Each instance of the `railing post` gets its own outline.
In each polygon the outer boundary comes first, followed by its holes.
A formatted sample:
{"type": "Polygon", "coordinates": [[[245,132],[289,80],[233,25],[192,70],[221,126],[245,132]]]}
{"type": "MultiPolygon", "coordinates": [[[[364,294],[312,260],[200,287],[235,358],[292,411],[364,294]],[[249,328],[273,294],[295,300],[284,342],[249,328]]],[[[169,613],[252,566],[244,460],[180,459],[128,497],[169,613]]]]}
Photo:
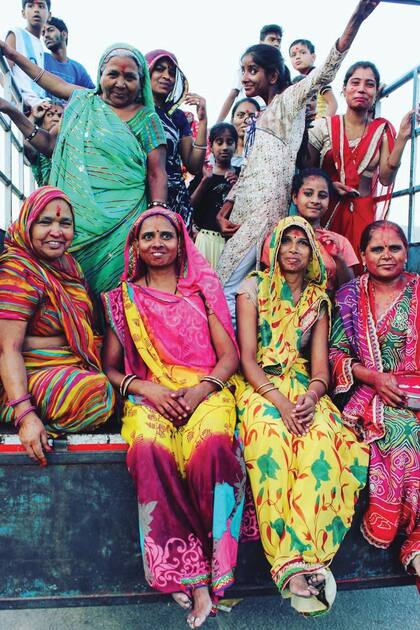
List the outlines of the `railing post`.
{"type": "MultiPolygon", "coordinates": [[[[5,170],[4,174],[8,181],[5,182],[4,209],[5,228],[12,222],[12,135],[11,126],[9,121],[8,129],[5,130],[4,151],[4,158],[5,170]]],[[[12,96],[11,85],[11,76],[8,72],[4,77],[4,91],[5,99],[10,101],[12,96]]]]}
{"type": "MultiPolygon", "coordinates": [[[[414,113],[410,146],[410,162],[409,185],[410,190],[409,195],[408,222],[408,240],[411,244],[414,234],[415,212],[415,202],[416,202],[414,190],[416,174],[417,152],[416,116],[414,113]]],[[[418,67],[413,70],[413,92],[412,107],[415,111],[419,100],[419,69],[418,67]]]]}

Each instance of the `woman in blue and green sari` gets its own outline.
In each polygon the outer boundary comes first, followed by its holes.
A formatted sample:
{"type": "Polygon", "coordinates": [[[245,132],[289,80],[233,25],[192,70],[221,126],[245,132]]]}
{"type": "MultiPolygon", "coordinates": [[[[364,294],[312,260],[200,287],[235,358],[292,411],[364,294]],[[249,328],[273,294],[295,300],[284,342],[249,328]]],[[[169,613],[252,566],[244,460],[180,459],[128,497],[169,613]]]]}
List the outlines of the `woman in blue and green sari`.
{"type": "MultiPolygon", "coordinates": [[[[160,120],[155,112],[148,70],[143,55],[131,45],[119,43],[107,49],[100,60],[96,88],[92,90],[81,89],[40,68],[0,41],[0,48],[6,57],[18,65],[49,92],[62,99],[70,99],[64,115],[59,136],[55,138],[29,121],[15,120],[27,139],[38,150],[47,155],[53,152],[50,183],[64,190],[70,198],[74,208],[77,231],[71,252],[81,265],[94,294],[116,287],[123,269],[123,251],[128,232],[137,217],[147,208],[148,202],[166,202],[167,190],[167,178],[165,169],[166,139],[160,120]]],[[[14,119],[13,113],[6,112],[14,119]]]]}

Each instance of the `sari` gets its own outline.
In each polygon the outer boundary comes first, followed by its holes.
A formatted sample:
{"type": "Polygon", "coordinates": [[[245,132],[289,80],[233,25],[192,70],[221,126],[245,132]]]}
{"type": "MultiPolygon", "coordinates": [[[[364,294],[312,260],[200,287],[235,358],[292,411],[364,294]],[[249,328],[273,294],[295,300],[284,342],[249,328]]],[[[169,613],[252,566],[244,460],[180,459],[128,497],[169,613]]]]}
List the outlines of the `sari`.
{"type": "MultiPolygon", "coordinates": [[[[366,483],[368,450],[342,422],[340,413],[327,395],[321,397],[315,408],[314,418],[308,434],[301,436],[292,434],[283,422],[279,410],[245,381],[237,387],[237,404],[246,466],[253,496],[261,539],[274,581],[284,597],[291,597],[288,585],[291,578],[300,574],[326,572],[326,586],[333,596],[328,603],[314,598],[292,597],[292,606],[307,614],[320,614],[327,611],[333,599],[335,585],[331,572],[327,569],[351,524],[357,495],[366,483]]],[[[270,267],[264,271],[251,274],[257,281],[258,336],[257,361],[276,388],[292,402],[307,391],[310,379],[309,362],[305,355],[304,342],[320,317],[329,316],[330,304],[326,291],[326,274],[312,228],[303,218],[294,216],[281,220],[273,233],[269,253],[270,267]],[[290,225],[304,229],[313,253],[306,274],[306,285],[297,304],[293,302],[291,291],[281,272],[278,261],[278,253],[283,233],[290,225]]]]}
{"type": "Polygon", "coordinates": [[[182,170],[182,164],[180,152],[180,145],[182,138],[192,135],[191,127],[184,112],[179,109],[189,89],[187,79],[179,67],[176,56],[169,51],[158,49],[145,54],[150,75],[153,71],[154,67],[159,60],[166,58],[170,59],[176,68],[175,82],[172,90],[168,95],[163,107],[156,106],[156,111],[162,123],[167,143],[166,168],[168,179],[168,205],[174,211],[180,214],[188,230],[191,231],[193,211],[189,192],[186,185],[182,170]]]}
{"type": "Polygon", "coordinates": [[[411,561],[420,551],[420,413],[407,408],[394,408],[386,405],[370,386],[354,381],[351,366],[355,360],[369,369],[384,372],[413,374],[420,372],[420,281],[417,275],[408,273],[408,283],[400,295],[380,319],[375,321],[368,273],[340,288],[336,295],[337,307],[332,330],[330,357],[336,394],[347,394],[347,401],[343,410],[343,421],[358,432],[370,446],[369,483],[369,504],[362,522],[362,532],[369,543],[387,549],[399,531],[406,533],[406,539],[402,546],[400,555],[402,563],[409,571],[411,561]]]}
{"type": "Polygon", "coordinates": [[[392,193],[393,186],[381,186],[379,180],[379,165],[373,173],[365,174],[372,160],[378,156],[383,140],[387,138],[390,152],[395,144],[396,133],[390,122],[383,118],[374,119],[369,124],[364,135],[359,142],[350,144],[345,133],[344,116],[336,115],[322,120],[322,125],[327,126],[328,138],[331,148],[322,154],[322,141],[318,139],[315,131],[310,129],[309,140],[321,153],[321,166],[331,178],[333,182],[339,182],[358,190],[362,175],[369,176],[371,180],[371,194],[366,197],[352,197],[346,196],[342,198],[337,195],[331,199],[329,210],[323,219],[323,224],[329,229],[346,237],[349,241],[360,260],[360,243],[361,235],[366,226],[376,220],[386,218],[392,193]]]}
{"type": "MultiPolygon", "coordinates": [[[[24,203],[17,220],[9,229],[5,241],[5,249],[0,258],[0,319],[28,322],[27,334],[39,337],[65,336],[67,343],[64,347],[46,347],[22,352],[28,379],[28,391],[31,395],[35,406],[49,433],[73,432],[95,427],[103,423],[111,416],[114,405],[114,395],[111,385],[101,370],[97,343],[93,330],[93,309],[80,268],[70,254],[66,253],[57,261],[51,262],[38,258],[32,247],[30,232],[31,226],[51,200],[63,199],[71,206],[69,198],[60,190],[47,186],[34,191],[24,203]]],[[[13,409],[7,405],[7,396],[0,382],[0,421],[12,422],[14,418],[13,409]]]]}
{"type": "MultiPolygon", "coordinates": [[[[208,585],[213,598],[220,596],[233,580],[243,502],[245,473],[240,451],[235,435],[236,415],[234,398],[229,388],[209,395],[196,409],[184,425],[178,427],[158,413],[153,404],[145,398],[129,395],[124,402],[122,417],[122,435],[129,445],[127,464],[136,486],[139,507],[140,535],[145,576],[150,586],[164,593],[184,592],[190,595],[194,588],[208,585]]],[[[173,390],[198,384],[201,376],[211,373],[217,359],[210,338],[208,314],[214,313],[236,345],[228,310],[220,283],[215,273],[192,243],[182,219],[170,210],[152,209],[142,215],[130,231],[126,251],[126,269],[121,286],[103,296],[108,321],[124,350],[124,372],[136,374],[140,379],[162,384],[173,390]],[[176,295],[134,284],[134,280],[142,275],[143,265],[137,254],[137,238],[144,218],[161,214],[173,224],[180,239],[179,277],[176,295]]]]}
{"type": "Polygon", "coordinates": [[[70,198],[74,208],[77,230],[71,251],[81,266],[94,294],[116,287],[124,267],[123,256],[124,246],[130,227],[147,206],[147,154],[161,145],[166,145],[166,140],[159,118],[155,112],[146,62],[140,52],[127,44],[116,44],[107,49],[100,60],[96,90],[75,90],[65,111],[52,160],[50,183],[64,190],[70,198]],[[100,83],[101,67],[108,56],[114,49],[127,49],[129,54],[134,56],[142,73],[142,102],[144,106],[127,122],[122,121],[118,116],[100,97],[100,83]]]}

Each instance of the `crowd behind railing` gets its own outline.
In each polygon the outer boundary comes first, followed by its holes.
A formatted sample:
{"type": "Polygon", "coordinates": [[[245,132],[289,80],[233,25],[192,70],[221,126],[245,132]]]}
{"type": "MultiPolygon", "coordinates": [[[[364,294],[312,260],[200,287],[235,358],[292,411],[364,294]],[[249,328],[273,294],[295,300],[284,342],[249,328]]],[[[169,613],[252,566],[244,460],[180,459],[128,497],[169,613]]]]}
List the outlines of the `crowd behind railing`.
{"type": "MultiPolygon", "coordinates": [[[[289,48],[290,63],[298,75],[294,80],[280,52],[282,28],[272,23],[261,30],[260,43],[249,47],[241,58],[240,84],[227,95],[217,123],[208,131],[205,99],[192,92],[173,52],[157,49],[144,55],[127,43],[112,44],[100,58],[96,86],[81,65],[67,57],[68,30],[63,21],[50,15],[51,1],[22,2],[26,28],[10,30],[0,49],[13,71],[4,66],[4,98],[0,99],[0,122],[7,135],[6,153],[19,144],[11,123],[24,135],[24,152],[39,186],[24,201],[17,219],[9,226],[0,260],[0,421],[14,425],[29,456],[43,467],[48,464],[49,436],[96,429],[117,413],[128,448],[127,462],[138,496],[142,554],[146,579],[152,587],[170,595],[186,610],[189,627],[200,627],[234,578],[238,541],[260,537],[277,587],[299,612],[313,616],[329,610],[337,592],[329,565],[351,524],[358,493],[369,482],[369,503],[361,524],[364,537],[375,546],[387,548],[399,532],[405,533],[400,559],[408,571],[420,577],[420,462],[419,439],[420,381],[420,280],[406,269],[409,242],[400,226],[387,220],[395,180],[407,142],[415,153],[417,104],[403,117],[397,133],[389,121],[375,114],[375,103],[382,88],[378,69],[369,60],[352,64],[344,78],[345,115],[339,116],[331,84],[361,25],[380,2],[361,0],[324,63],[315,69],[315,48],[308,39],[296,39],[289,48]],[[181,104],[196,107],[196,118],[180,110],[181,104]]],[[[23,198],[23,180],[13,186],[8,162],[3,180],[9,192],[23,198]]],[[[410,171],[409,198],[415,199],[415,175],[410,171]]],[[[415,94],[418,73],[413,73],[415,94]]]]}

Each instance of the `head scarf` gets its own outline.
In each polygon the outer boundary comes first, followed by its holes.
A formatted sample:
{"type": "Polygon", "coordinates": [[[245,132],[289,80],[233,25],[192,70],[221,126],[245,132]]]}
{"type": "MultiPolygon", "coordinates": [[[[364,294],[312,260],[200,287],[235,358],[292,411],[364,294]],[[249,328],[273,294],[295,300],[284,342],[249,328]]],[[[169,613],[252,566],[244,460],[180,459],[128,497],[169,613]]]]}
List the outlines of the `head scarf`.
{"type": "Polygon", "coordinates": [[[50,261],[39,257],[33,247],[31,237],[31,227],[49,203],[56,199],[65,200],[69,205],[73,213],[72,205],[68,197],[62,190],[49,186],[44,186],[32,192],[22,205],[18,218],[10,227],[5,238],[5,249],[0,258],[0,266],[3,261],[13,264],[20,272],[37,279],[38,283],[43,284],[60,320],[70,348],[87,363],[97,368],[99,367],[99,360],[96,352],[91,322],[86,320],[86,309],[82,312],[75,303],[74,294],[80,295],[80,300],[87,306],[87,310],[92,313],[92,305],[88,296],[80,268],[74,258],[66,252],[58,260],[50,261]],[[66,289],[71,287],[71,293],[66,289]]]}
{"type": "Polygon", "coordinates": [[[134,59],[139,69],[141,88],[140,86],[141,102],[147,107],[154,109],[153,95],[151,89],[149,73],[145,57],[134,47],[125,43],[115,43],[106,49],[100,59],[98,69],[96,91],[100,94],[100,80],[103,72],[104,66],[108,60],[116,56],[125,56],[134,59]]]}
{"type": "Polygon", "coordinates": [[[312,327],[319,317],[321,307],[324,303],[330,310],[330,303],[326,293],[327,277],[313,229],[303,217],[291,216],[280,221],[274,230],[269,249],[269,266],[266,270],[256,273],[258,284],[258,342],[257,360],[265,369],[275,368],[282,373],[290,368],[300,355],[302,335],[312,327]],[[279,250],[284,232],[292,227],[300,228],[304,231],[309,241],[312,253],[305,275],[305,285],[298,303],[294,305],[292,294],[282,273],[278,259],[279,250]]]}
{"type": "Polygon", "coordinates": [[[173,88],[166,98],[166,109],[168,114],[171,115],[181,104],[189,90],[188,82],[184,74],[179,67],[176,56],[171,52],[161,49],[157,49],[146,53],[145,57],[148,65],[149,72],[150,76],[155,65],[160,59],[169,58],[175,66],[176,70],[175,83],[173,88]]]}
{"type": "Polygon", "coordinates": [[[179,267],[178,290],[186,297],[193,294],[200,293],[209,309],[215,314],[237,347],[229,311],[220,281],[216,273],[195,246],[188,234],[185,224],[180,215],[162,207],[154,207],[141,215],[133,225],[128,236],[125,252],[125,268],[122,280],[133,280],[144,275],[146,268],[139,256],[137,242],[141,227],[146,219],[155,216],[162,216],[170,222],[176,230],[179,240],[179,254],[178,263],[179,267]]]}

